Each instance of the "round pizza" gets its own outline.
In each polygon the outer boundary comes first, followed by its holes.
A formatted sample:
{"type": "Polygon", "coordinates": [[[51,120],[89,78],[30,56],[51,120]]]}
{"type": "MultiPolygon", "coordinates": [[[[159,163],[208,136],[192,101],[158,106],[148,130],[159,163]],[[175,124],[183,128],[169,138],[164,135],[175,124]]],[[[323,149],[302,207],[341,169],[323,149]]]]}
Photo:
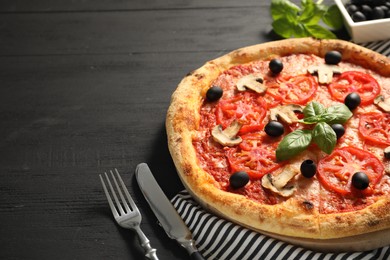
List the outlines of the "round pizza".
{"type": "Polygon", "coordinates": [[[169,148],[179,175],[185,187],[201,205],[223,217],[257,231],[280,236],[322,240],[343,238],[380,231],[390,233],[390,62],[389,58],[349,42],[338,40],[321,40],[304,38],[276,41],[242,48],[210,61],[186,76],[173,94],[166,121],[169,148]]]}

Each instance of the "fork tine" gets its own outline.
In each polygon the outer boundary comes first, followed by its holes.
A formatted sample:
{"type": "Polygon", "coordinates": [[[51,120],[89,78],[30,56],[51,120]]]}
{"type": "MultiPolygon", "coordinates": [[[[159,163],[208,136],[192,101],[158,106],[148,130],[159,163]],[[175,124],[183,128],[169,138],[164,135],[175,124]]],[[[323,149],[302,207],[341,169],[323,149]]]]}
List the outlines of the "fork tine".
{"type": "MultiPolygon", "coordinates": [[[[119,181],[125,194],[128,201],[129,202],[132,209],[133,210],[138,210],[138,209],[134,201],[128,191],[128,190],[125,185],[117,169],[116,168],[114,169],[117,175],[119,181]]],[[[124,198],[123,199],[124,201],[124,198]]]]}
{"type": "MultiPolygon", "coordinates": [[[[125,213],[121,205],[114,189],[108,176],[106,172],[105,171],[105,175],[109,186],[112,194],[116,203],[117,209],[119,209],[120,213],[121,216],[125,214],[125,213]]],[[[111,171],[111,173],[112,177],[115,183],[116,183],[115,177],[113,175],[111,171]]],[[[116,186],[118,187],[117,183],[116,186]]]]}
{"type": "MultiPolygon", "coordinates": [[[[116,208],[115,207],[113,203],[113,201],[108,191],[102,176],[103,175],[99,174],[100,179],[103,187],[103,189],[107,198],[109,205],[115,218],[119,216],[119,215],[116,208]]],[[[106,177],[107,179],[107,174],[106,177]]]]}
{"type": "Polygon", "coordinates": [[[123,195],[122,190],[127,191],[127,189],[122,180],[120,176],[118,171],[116,171],[117,177],[121,183],[122,189],[120,188],[116,179],[114,175],[112,170],[110,170],[110,172],[114,181],[116,187],[120,198],[121,198],[122,204],[125,208],[127,213],[131,212],[132,210],[130,209],[128,204],[123,195]]]}

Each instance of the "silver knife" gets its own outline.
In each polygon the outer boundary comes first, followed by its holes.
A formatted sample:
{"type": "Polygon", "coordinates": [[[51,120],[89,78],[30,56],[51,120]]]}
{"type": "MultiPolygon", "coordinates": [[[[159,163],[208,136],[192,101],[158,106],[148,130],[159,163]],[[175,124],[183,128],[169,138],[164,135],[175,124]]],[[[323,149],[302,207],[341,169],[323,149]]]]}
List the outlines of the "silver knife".
{"type": "Polygon", "coordinates": [[[161,225],[169,237],[176,240],[181,246],[185,248],[191,257],[191,259],[198,260],[204,259],[196,247],[192,238],[192,234],[182,219],[161,189],[146,163],[142,163],[136,166],[135,174],[138,184],[143,194],[161,225]]]}

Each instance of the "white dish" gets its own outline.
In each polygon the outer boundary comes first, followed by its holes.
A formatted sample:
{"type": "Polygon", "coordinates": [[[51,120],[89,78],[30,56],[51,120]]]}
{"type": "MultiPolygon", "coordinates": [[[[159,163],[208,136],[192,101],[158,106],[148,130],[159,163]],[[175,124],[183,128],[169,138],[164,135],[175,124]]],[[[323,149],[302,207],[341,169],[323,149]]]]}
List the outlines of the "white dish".
{"type": "Polygon", "coordinates": [[[344,4],[350,1],[348,0],[334,0],[336,4],[340,10],[343,16],[345,26],[351,37],[353,41],[357,43],[361,43],[381,40],[390,39],[390,18],[381,19],[368,21],[358,22],[354,22],[351,17],[348,13],[346,9],[344,4]]]}

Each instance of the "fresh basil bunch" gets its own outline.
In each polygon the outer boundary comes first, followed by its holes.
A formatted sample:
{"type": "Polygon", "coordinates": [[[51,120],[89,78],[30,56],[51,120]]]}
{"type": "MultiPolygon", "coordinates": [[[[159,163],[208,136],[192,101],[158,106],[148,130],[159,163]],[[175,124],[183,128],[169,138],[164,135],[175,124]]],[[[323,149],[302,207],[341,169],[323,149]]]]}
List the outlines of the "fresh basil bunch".
{"type": "Polygon", "coordinates": [[[343,25],[342,16],[337,6],[333,5],[329,6],[322,4],[323,0],[318,0],[316,3],[312,0],[301,0],[301,8],[288,0],[271,0],[271,13],[273,20],[272,27],[277,34],[285,38],[296,37],[296,38],[307,37],[312,37],[322,39],[333,39],[337,38],[335,34],[328,29],[339,30],[343,25]],[[320,22],[328,27],[321,26],[320,22]]]}
{"type": "Polygon", "coordinates": [[[346,105],[340,103],[326,108],[320,103],[313,101],[308,104],[303,110],[304,117],[301,121],[301,123],[308,124],[316,124],[313,130],[297,130],[292,132],[285,136],[276,149],[276,156],[277,160],[281,161],[289,159],[303,151],[310,145],[312,141],[317,144],[320,149],[330,155],[336,145],[337,137],[335,132],[330,125],[338,123],[342,124],[346,122],[353,114],[346,105]]]}

